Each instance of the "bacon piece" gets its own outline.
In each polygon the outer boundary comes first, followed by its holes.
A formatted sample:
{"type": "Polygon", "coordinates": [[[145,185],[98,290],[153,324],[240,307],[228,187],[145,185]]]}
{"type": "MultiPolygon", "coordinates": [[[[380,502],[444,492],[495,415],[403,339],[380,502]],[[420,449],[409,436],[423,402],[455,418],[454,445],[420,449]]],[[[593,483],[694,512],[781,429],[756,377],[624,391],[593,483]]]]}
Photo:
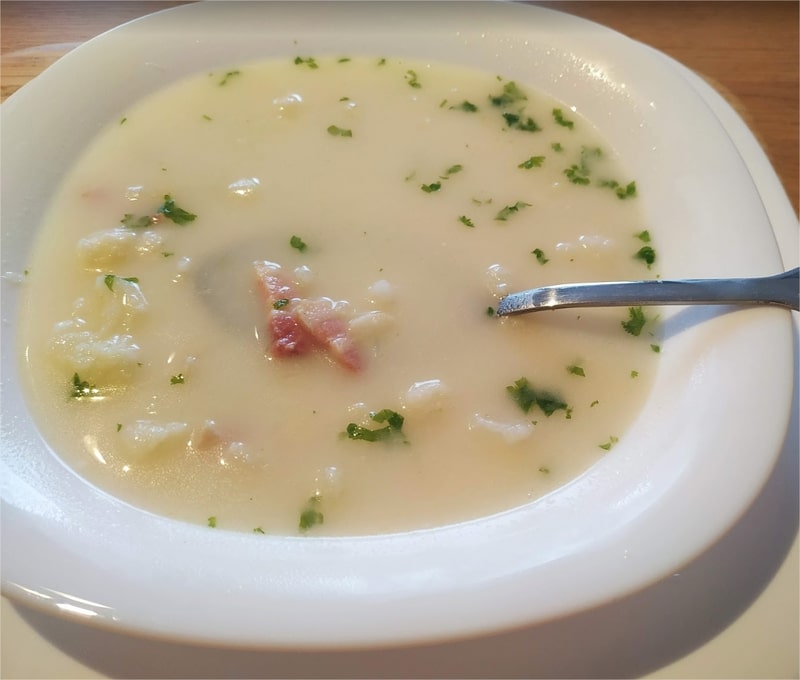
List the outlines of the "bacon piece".
{"type": "Polygon", "coordinates": [[[297,292],[293,283],[285,278],[282,273],[282,269],[280,265],[267,261],[255,261],[254,265],[258,278],[261,289],[266,298],[267,302],[271,306],[280,300],[290,299],[298,296],[297,292]]]}
{"type": "Polygon", "coordinates": [[[270,313],[268,325],[271,338],[271,352],[274,356],[285,357],[302,355],[312,351],[314,344],[314,338],[310,332],[298,322],[297,318],[292,312],[281,309],[276,310],[272,309],[270,313]]]}
{"type": "Polygon", "coordinates": [[[332,300],[325,298],[316,299],[300,299],[295,302],[293,309],[300,324],[307,329],[318,343],[326,348],[333,358],[341,365],[351,370],[358,371],[363,367],[363,361],[358,347],[350,334],[348,324],[336,310],[332,300]]]}
{"type": "Polygon", "coordinates": [[[280,265],[266,261],[254,262],[260,288],[269,308],[270,353],[277,357],[299,356],[309,353],[316,345],[324,348],[337,363],[351,370],[360,370],[363,365],[361,354],[350,332],[347,322],[336,309],[332,300],[325,298],[300,298],[294,284],[284,277],[280,265]]]}

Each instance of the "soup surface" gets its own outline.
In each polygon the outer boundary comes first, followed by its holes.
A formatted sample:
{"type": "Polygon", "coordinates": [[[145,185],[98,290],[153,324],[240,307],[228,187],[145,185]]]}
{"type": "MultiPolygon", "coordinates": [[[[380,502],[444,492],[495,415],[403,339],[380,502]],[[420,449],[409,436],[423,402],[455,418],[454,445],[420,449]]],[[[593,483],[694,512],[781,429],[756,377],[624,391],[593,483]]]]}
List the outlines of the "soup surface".
{"type": "Polygon", "coordinates": [[[561,282],[652,278],[655,255],[634,182],[590,124],[567,105],[495,74],[395,59],[300,56],[197,75],[151,96],[109,123],[79,161],[52,202],[27,273],[21,345],[31,402],[49,444],[75,472],[116,497],[160,514],[221,528],[268,534],[347,535],[401,531],[467,520],[528,503],[567,483],[612,450],[646,398],[657,364],[656,323],[640,309],[563,311],[500,319],[492,311],[500,296],[516,290],[561,282]]]}

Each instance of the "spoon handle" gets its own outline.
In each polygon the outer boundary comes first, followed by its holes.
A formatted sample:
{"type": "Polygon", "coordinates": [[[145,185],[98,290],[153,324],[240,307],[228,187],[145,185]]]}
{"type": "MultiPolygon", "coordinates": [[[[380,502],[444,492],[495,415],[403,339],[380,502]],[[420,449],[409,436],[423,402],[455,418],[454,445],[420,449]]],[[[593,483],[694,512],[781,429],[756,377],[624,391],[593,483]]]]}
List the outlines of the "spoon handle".
{"type": "Polygon", "coordinates": [[[555,285],[532,289],[507,295],[500,302],[496,313],[500,316],[571,307],[598,307],[654,305],[777,305],[796,310],[800,310],[800,286],[799,269],[795,269],[778,275],[751,278],[719,279],[655,280],[555,285]]]}

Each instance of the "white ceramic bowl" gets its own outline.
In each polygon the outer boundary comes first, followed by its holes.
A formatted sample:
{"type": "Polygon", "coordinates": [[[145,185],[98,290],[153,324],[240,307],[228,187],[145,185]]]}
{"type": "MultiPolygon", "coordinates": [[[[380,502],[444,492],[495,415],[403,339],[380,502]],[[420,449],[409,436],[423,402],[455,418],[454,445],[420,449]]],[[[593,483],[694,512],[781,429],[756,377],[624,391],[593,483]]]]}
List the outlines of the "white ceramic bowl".
{"type": "MultiPolygon", "coordinates": [[[[508,629],[579,611],[634,591],[677,569],[723,534],[747,508],[772,470],[786,430],[792,384],[792,334],[790,314],[774,309],[749,309],[728,313],[702,308],[667,310],[661,364],[652,394],[625,440],[575,482],[533,504],[469,523],[404,534],[357,538],[283,538],[214,531],[158,517],[126,505],[88,485],[65,466],[42,442],[19,391],[14,331],[20,288],[11,275],[2,280],[2,487],[3,593],[37,607],[101,625],[177,639],[278,648],[345,648],[427,641],[508,629]]],[[[770,225],[754,184],[731,139],[688,80],[649,49],[594,24],[542,8],[495,3],[365,3],[199,3],[147,17],[99,37],[65,57],[2,105],[2,272],[22,272],[48,199],[57,183],[100,127],[137,99],[185,75],[258,58],[344,52],[403,57],[476,66],[543,90],[577,108],[617,150],[636,179],[652,231],[657,235],[663,277],[744,276],[778,272],[782,266],[770,225]]]]}

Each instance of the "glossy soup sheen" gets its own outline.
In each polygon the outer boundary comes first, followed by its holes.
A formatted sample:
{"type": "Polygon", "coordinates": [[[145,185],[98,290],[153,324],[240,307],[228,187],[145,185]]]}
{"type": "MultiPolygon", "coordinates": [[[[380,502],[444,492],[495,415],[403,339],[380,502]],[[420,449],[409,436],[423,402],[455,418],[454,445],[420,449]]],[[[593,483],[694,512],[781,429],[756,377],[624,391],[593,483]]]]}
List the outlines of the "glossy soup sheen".
{"type": "Polygon", "coordinates": [[[81,476],[120,499],[160,514],[224,529],[270,534],[347,535],[404,531],[471,519],[525,504],[569,482],[612,451],[646,398],[657,366],[658,340],[650,310],[568,310],[501,319],[491,313],[503,293],[557,282],[653,278],[655,253],[634,181],[588,122],[565,104],[495,74],[392,59],[301,56],[199,74],[156,93],[110,122],[70,173],[52,204],[25,277],[22,347],[31,403],[50,446],[81,476]]]}

